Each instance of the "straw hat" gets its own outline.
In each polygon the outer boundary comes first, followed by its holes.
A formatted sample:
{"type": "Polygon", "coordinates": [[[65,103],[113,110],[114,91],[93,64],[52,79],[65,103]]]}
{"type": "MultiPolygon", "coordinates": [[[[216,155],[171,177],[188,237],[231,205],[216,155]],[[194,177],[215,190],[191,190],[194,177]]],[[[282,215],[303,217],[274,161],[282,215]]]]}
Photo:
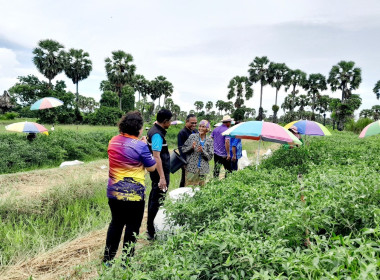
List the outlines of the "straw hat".
{"type": "Polygon", "coordinates": [[[226,115],[224,116],[223,117],[222,121],[223,123],[226,122],[231,122],[233,119],[229,116],[231,115],[226,115]]]}

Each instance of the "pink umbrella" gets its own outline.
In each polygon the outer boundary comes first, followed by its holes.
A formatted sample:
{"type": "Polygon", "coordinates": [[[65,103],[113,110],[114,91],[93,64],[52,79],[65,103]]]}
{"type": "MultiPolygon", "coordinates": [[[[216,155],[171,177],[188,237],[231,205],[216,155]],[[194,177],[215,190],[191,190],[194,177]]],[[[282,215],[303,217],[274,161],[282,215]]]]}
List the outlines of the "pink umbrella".
{"type": "Polygon", "coordinates": [[[249,122],[244,122],[230,128],[223,133],[223,135],[229,135],[230,137],[244,139],[248,139],[260,141],[257,154],[257,166],[258,164],[258,160],[261,140],[270,142],[281,143],[279,144],[294,143],[302,146],[302,142],[289,131],[283,127],[277,124],[269,122],[259,121],[247,121],[249,122]]]}

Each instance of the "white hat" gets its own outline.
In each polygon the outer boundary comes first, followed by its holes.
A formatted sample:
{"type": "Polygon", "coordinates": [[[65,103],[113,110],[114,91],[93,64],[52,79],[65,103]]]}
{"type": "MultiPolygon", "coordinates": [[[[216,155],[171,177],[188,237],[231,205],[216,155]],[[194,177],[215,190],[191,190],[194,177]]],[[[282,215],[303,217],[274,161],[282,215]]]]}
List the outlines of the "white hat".
{"type": "Polygon", "coordinates": [[[224,116],[223,117],[222,121],[223,123],[226,122],[231,122],[233,119],[229,116],[231,115],[226,115],[224,116]]]}

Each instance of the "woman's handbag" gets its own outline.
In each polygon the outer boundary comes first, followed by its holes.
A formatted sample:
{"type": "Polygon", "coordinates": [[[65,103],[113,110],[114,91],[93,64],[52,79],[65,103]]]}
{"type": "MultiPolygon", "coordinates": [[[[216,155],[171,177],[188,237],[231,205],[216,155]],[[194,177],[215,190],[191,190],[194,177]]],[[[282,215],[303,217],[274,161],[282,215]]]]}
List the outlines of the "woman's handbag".
{"type": "Polygon", "coordinates": [[[179,154],[178,149],[179,148],[173,150],[173,151],[170,155],[170,172],[173,174],[177,171],[183,166],[187,164],[186,160],[179,154]]]}

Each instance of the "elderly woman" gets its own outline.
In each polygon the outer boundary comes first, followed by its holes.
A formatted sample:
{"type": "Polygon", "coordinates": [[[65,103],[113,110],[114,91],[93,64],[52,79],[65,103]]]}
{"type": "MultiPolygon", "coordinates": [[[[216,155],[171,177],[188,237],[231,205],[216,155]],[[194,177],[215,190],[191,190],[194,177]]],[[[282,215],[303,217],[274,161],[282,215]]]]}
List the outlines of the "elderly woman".
{"type": "Polygon", "coordinates": [[[138,235],[144,213],[145,187],[144,183],[145,177],[145,169],[152,173],[156,168],[156,163],[149,150],[148,146],[144,137],[140,139],[143,129],[143,120],[141,114],[136,111],[128,113],[122,117],[119,123],[119,135],[115,136],[110,140],[108,148],[109,164],[109,177],[107,191],[108,203],[111,211],[112,219],[108,229],[103,262],[106,263],[112,260],[115,256],[117,251],[124,226],[125,230],[123,246],[123,251],[129,256],[133,255],[134,251],[132,244],[136,242],[136,235],[138,235]]]}
{"type": "Polygon", "coordinates": [[[207,133],[209,132],[210,124],[207,120],[203,120],[199,122],[198,133],[192,134],[188,138],[182,148],[182,152],[186,153],[189,152],[187,156],[186,177],[186,186],[193,185],[203,186],[205,182],[207,174],[209,173],[209,162],[213,157],[214,151],[213,144],[213,140],[211,137],[207,137],[207,133]]]}

